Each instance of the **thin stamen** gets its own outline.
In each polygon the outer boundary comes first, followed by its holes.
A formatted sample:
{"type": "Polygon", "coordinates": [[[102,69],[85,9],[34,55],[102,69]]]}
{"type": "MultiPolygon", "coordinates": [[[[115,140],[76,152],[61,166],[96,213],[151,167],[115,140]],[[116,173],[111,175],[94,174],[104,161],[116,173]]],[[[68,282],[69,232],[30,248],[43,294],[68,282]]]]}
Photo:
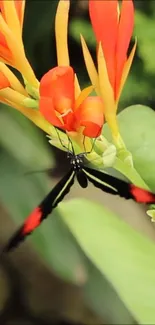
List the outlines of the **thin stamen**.
{"type": "Polygon", "coordinates": [[[61,114],[60,113],[60,117],[64,117],[65,116],[70,112],[72,112],[71,108],[70,110],[69,108],[65,113],[61,114]]]}

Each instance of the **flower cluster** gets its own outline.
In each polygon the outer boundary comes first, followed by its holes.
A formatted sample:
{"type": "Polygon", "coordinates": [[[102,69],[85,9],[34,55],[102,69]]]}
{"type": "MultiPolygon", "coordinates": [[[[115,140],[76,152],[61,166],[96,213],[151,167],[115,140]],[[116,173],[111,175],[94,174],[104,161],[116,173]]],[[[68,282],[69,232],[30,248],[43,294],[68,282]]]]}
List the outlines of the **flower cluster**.
{"type": "Polygon", "coordinates": [[[32,121],[49,135],[51,134],[53,126],[63,130],[71,137],[76,135],[76,139],[82,139],[83,137],[96,138],[101,135],[103,124],[106,119],[111,130],[114,142],[117,146],[121,138],[119,132],[116,116],[117,109],[120,96],[131,66],[136,47],[136,43],[128,56],[127,55],[128,49],[133,32],[134,20],[134,10],[132,0],[123,0],[120,6],[119,1],[99,0],[89,0],[89,11],[91,24],[96,38],[97,48],[97,67],[96,67],[90,54],[89,50],[83,37],[81,35],[81,42],[85,63],[90,79],[91,85],[81,90],[77,76],[74,70],[70,65],[67,37],[68,31],[68,17],[70,4],[70,0],[59,0],[55,22],[56,47],[57,51],[57,66],[52,68],[38,81],[26,57],[22,37],[22,31],[24,15],[25,0],[12,0],[8,1],[2,0],[0,3],[1,14],[0,12],[0,101],[18,110],[32,121]],[[19,71],[22,77],[21,83],[8,66],[12,67],[19,71]],[[96,96],[92,96],[92,91],[96,92],[96,96]]]}

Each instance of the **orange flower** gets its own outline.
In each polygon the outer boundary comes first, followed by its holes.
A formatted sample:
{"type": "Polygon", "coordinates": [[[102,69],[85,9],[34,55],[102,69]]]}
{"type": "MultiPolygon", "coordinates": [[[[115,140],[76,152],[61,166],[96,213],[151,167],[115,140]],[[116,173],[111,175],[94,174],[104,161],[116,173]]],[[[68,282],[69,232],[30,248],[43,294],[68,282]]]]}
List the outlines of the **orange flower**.
{"type": "Polygon", "coordinates": [[[83,135],[94,138],[100,135],[103,122],[103,106],[100,97],[88,97],[89,93],[92,91],[92,87],[85,88],[80,94],[76,100],[75,97],[75,75],[73,69],[70,67],[66,67],[60,66],[52,69],[45,74],[42,78],[40,84],[40,111],[47,120],[53,125],[69,132],[78,132],[83,126],[83,135]]]}
{"type": "Polygon", "coordinates": [[[22,38],[22,32],[24,12],[25,4],[25,0],[10,0],[8,1],[4,0],[0,0],[0,12],[1,10],[0,17],[0,61],[5,63],[15,68],[20,71],[24,78],[34,87],[38,87],[38,82],[30,65],[26,58],[23,45],[22,38]]]}
{"type": "Polygon", "coordinates": [[[89,0],[89,11],[92,25],[97,41],[97,53],[98,71],[95,67],[89,51],[83,38],[82,39],[82,44],[85,61],[90,78],[97,92],[102,98],[104,106],[104,110],[105,116],[115,139],[119,136],[119,133],[116,118],[116,114],[118,103],[122,90],[130,69],[136,48],[136,43],[134,46],[128,58],[127,57],[127,53],[130,41],[132,36],[134,23],[134,9],[132,0],[122,0],[121,12],[120,10],[118,1],[102,0],[89,0]]]}

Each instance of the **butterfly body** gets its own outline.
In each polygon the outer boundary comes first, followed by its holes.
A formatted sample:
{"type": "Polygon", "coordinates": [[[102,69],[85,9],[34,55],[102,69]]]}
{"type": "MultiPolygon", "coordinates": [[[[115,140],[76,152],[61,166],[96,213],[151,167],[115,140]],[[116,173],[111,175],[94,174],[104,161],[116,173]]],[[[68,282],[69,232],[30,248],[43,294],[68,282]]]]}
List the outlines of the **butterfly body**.
{"type": "Polygon", "coordinates": [[[38,227],[41,223],[53,210],[63,199],[69,192],[73,184],[76,176],[79,185],[83,188],[87,188],[89,181],[96,187],[109,194],[118,195],[127,199],[132,199],[138,202],[143,203],[155,203],[155,194],[143,189],[139,188],[134,185],[114,177],[106,173],[84,166],[84,159],[86,153],[82,153],[75,155],[74,151],[69,151],[67,156],[70,160],[70,169],[65,176],[61,179],[44,199],[31,213],[26,219],[24,223],[11,238],[4,248],[3,253],[11,250],[17,246],[22,241],[38,227]]]}
{"type": "Polygon", "coordinates": [[[88,182],[87,178],[82,169],[84,164],[84,158],[85,154],[84,153],[75,155],[73,153],[69,153],[71,154],[67,157],[70,159],[70,163],[75,173],[77,180],[79,184],[82,188],[86,188],[88,186],[88,182]]]}

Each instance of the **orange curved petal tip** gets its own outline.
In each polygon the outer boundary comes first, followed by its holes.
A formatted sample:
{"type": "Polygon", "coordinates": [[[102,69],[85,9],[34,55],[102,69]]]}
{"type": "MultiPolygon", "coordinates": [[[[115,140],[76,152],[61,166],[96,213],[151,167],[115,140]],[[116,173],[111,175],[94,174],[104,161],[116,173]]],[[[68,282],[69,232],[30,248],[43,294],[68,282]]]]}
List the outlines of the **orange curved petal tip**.
{"type": "Polygon", "coordinates": [[[60,118],[57,117],[56,112],[54,108],[52,98],[45,97],[41,97],[40,100],[39,106],[40,110],[40,112],[48,122],[57,127],[63,128],[61,127],[63,127],[63,123],[62,123],[60,118]]]}
{"type": "Polygon", "coordinates": [[[86,136],[94,138],[99,136],[101,132],[104,121],[103,106],[101,98],[96,96],[88,96],[83,102],[76,113],[76,115],[79,120],[80,125],[85,127],[83,134],[86,136]]]}
{"type": "Polygon", "coordinates": [[[3,88],[11,87],[11,85],[9,81],[5,75],[0,71],[0,89],[5,89],[3,88]]]}
{"type": "Polygon", "coordinates": [[[72,68],[70,67],[55,67],[47,72],[42,78],[40,82],[40,96],[52,98],[53,102],[54,109],[56,109],[60,114],[64,114],[73,107],[74,101],[74,73],[72,68]]]}

